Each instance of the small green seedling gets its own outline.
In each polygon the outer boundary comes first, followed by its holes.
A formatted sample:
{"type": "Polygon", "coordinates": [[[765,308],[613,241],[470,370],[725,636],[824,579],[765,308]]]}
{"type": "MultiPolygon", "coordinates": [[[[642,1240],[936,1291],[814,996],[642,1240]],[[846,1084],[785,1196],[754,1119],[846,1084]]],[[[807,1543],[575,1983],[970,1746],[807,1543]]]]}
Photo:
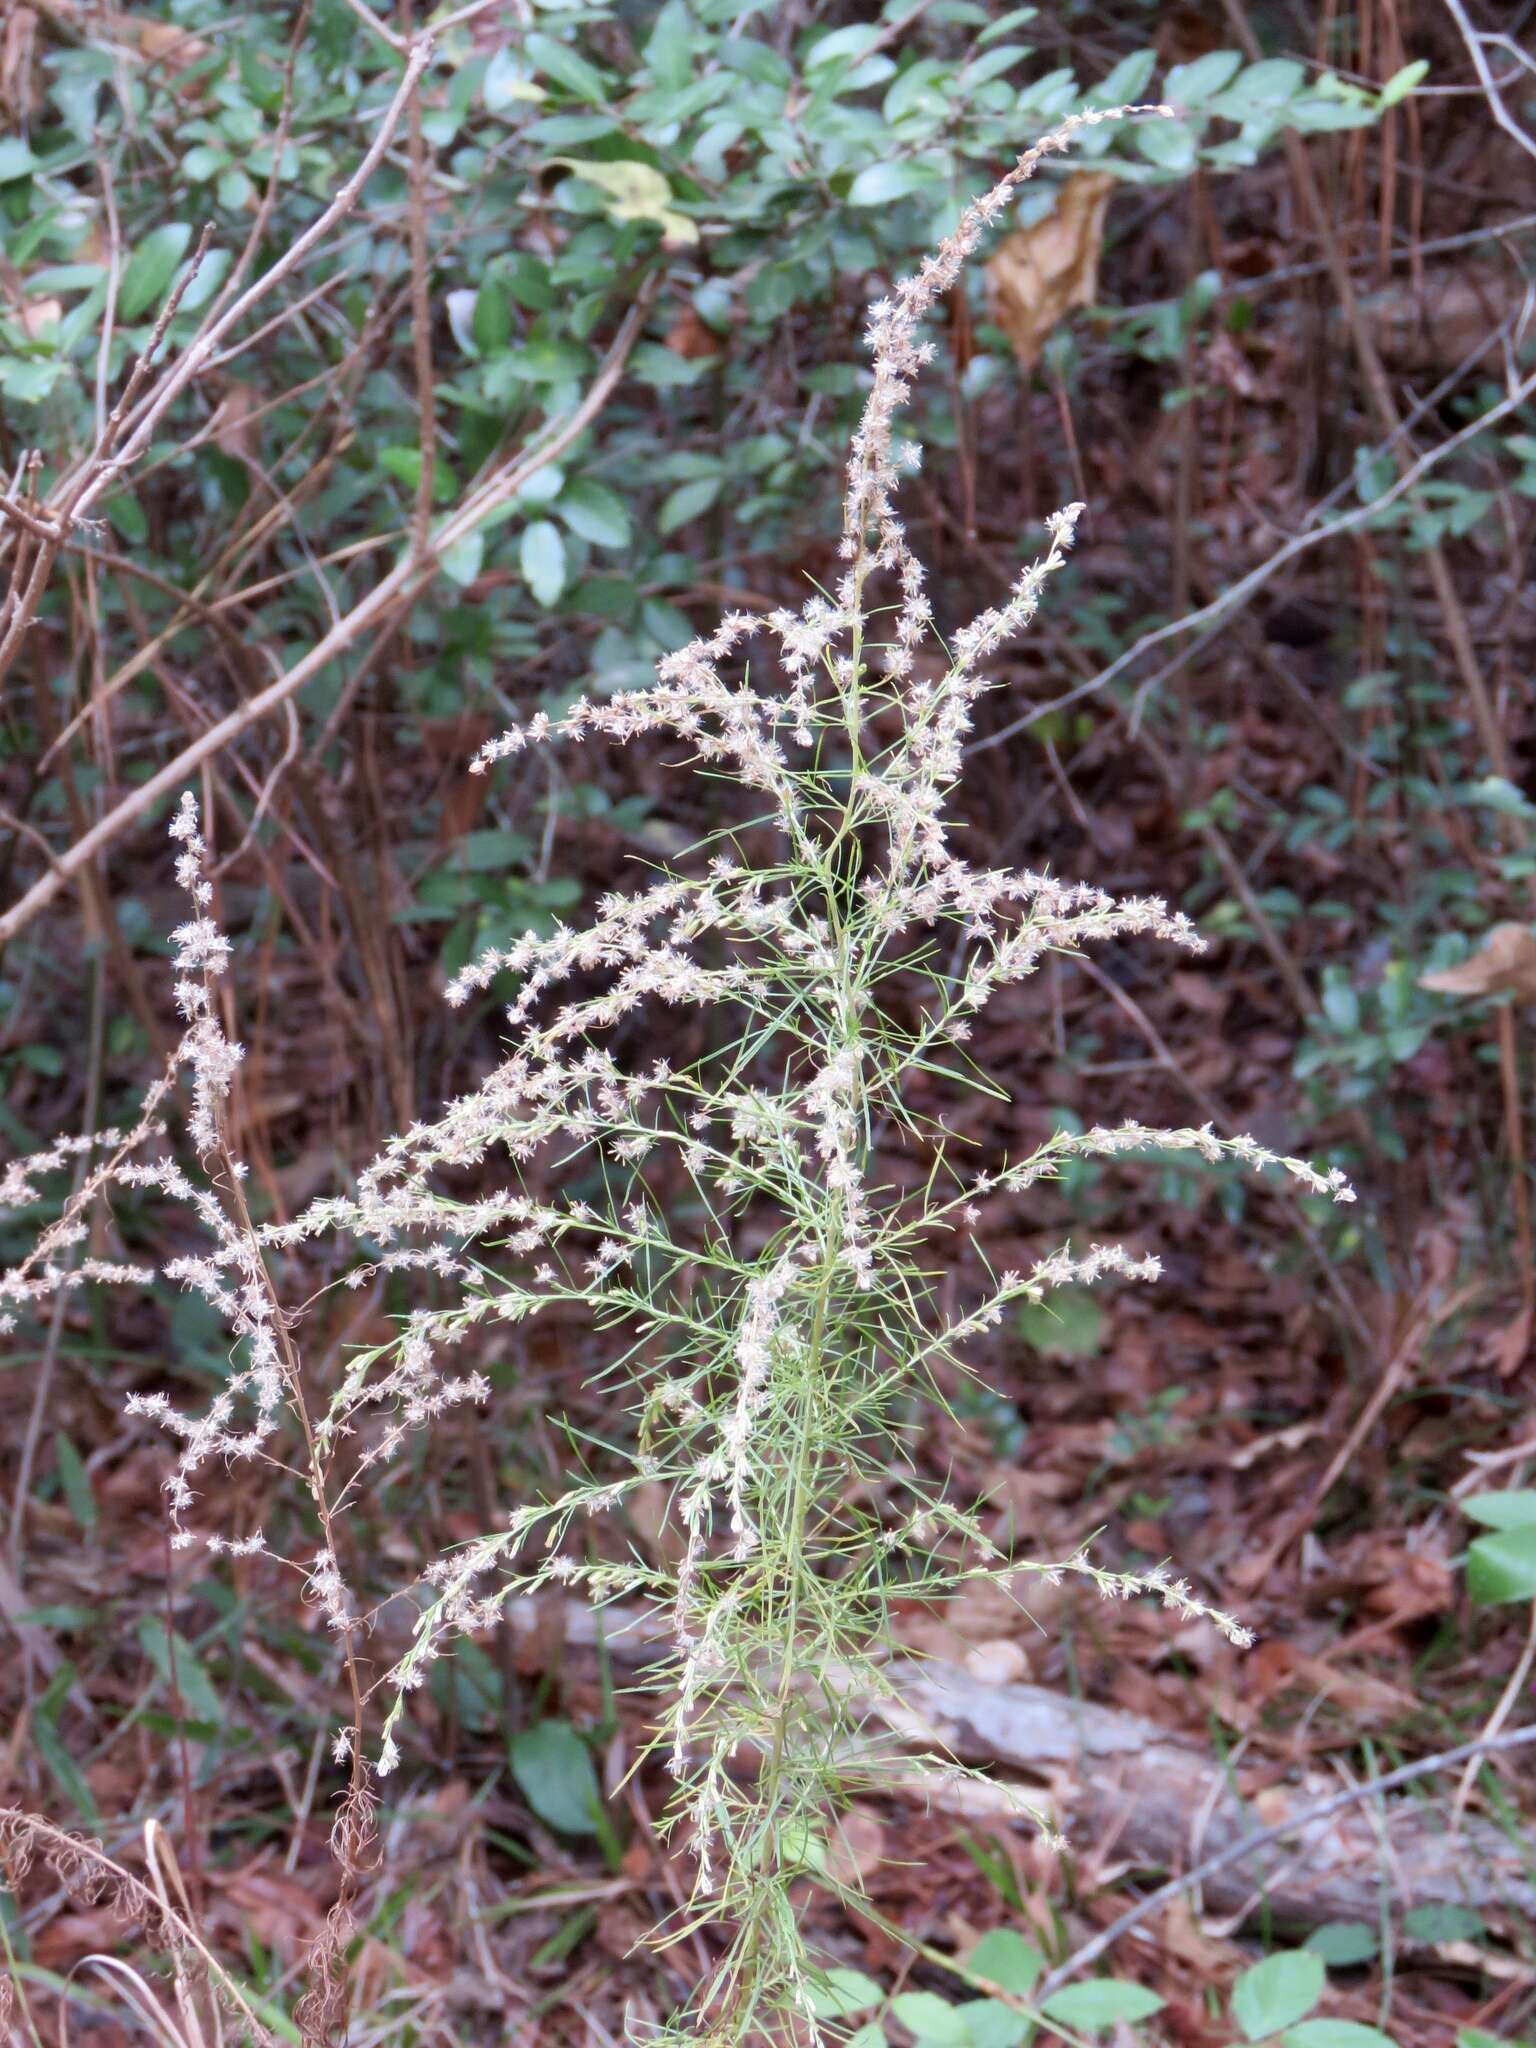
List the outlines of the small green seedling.
{"type": "Polygon", "coordinates": [[[1472,1541],[1467,1552],[1467,1587],[1472,1601],[1481,1606],[1536,1600],[1536,1490],[1508,1490],[1472,1496],[1461,1503],[1463,1513],[1490,1532],[1472,1541]]]}
{"type": "MultiPolygon", "coordinates": [[[[1144,1985],[1114,1978],[1088,1978],[1053,1993],[1032,2013],[996,1997],[954,2001],[930,1989],[903,1991],[888,1998],[877,1980],[859,1969],[841,1965],[824,1973],[813,1994],[818,2019],[859,2024],[846,2035],[847,2048],[892,2048],[892,2040],[913,2042],[915,2048],[1026,2048],[1038,2039],[1076,2044],[1149,2019],[1163,2008],[1165,2000],[1144,1985]]],[[[1234,1983],[1229,2001],[1236,2048],[1396,2048],[1393,2038],[1378,2027],[1350,2019],[1316,2015],[1327,1986],[1325,1959],[1316,1946],[1273,1953],[1244,1971],[1234,1983]]],[[[970,1981],[983,1980],[1021,2003],[1027,2001],[1046,1964],[1040,1952],[1012,1929],[988,1932],[965,1956],[957,1971],[970,1981]]],[[[1467,2026],[1456,2034],[1456,2048],[1527,2048],[1467,2026]]]]}

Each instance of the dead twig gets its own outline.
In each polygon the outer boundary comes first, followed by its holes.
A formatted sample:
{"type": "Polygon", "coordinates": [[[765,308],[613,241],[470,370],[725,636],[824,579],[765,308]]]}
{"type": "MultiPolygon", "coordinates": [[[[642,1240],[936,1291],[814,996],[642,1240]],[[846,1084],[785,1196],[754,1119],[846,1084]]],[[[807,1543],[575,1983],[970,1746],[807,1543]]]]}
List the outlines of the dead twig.
{"type": "MultiPolygon", "coordinates": [[[[1328,274],[1362,374],[1366,398],[1403,481],[1416,469],[1401,438],[1402,420],[1390,380],[1366,322],[1330,211],[1301,138],[1289,128],[1282,137],[1287,163],[1328,266],[1328,274]]],[[[1453,658],[1465,689],[1477,733],[1493,772],[1508,780],[1512,771],[1509,751],[1446,556],[1437,540],[1424,549],[1424,558],[1453,658]]],[[[1259,59],[1263,52],[1242,0],[1223,0],[1224,10],[1235,37],[1251,62],[1259,59]]],[[[1507,830],[1519,836],[1519,824],[1511,817],[1507,830]]]]}
{"type": "Polygon", "coordinates": [[[0,919],[0,946],[24,929],[95,856],[118,838],[155,802],[179,789],[193,771],[282,704],[408,594],[414,597],[435,575],[440,554],[478,528],[493,510],[515,495],[529,477],[577,439],[608,402],[639,336],[660,276],[653,274],[640,289],[582,403],[558,421],[553,430],[474,488],[436,534],[432,559],[422,563],[411,550],[286,673],[206,730],[157,773],[126,796],[63,854],[0,919]]]}
{"type": "Polygon", "coordinates": [[[1444,0],[1464,43],[1495,121],[1528,155],[1536,159],[1536,139],[1519,123],[1506,104],[1501,83],[1494,75],[1486,53],[1489,46],[1499,49],[1511,58],[1518,72],[1523,71],[1529,80],[1536,72],[1536,64],[1529,53],[1507,34],[1482,32],[1475,29],[1459,0],[1444,0]]]}
{"type": "MultiPolygon", "coordinates": [[[[1490,1743],[1498,1738],[1522,1691],[1536,1657],[1536,1603],[1532,1603],[1531,1613],[1524,1644],[1514,1669],[1484,1728],[1482,1741],[1490,1743]]],[[[1469,1758],[1458,1786],[1452,1808],[1452,1827],[1459,1829],[1481,1765],[1483,1751],[1469,1758]]]]}
{"type": "Polygon", "coordinates": [[[1056,698],[1036,706],[967,747],[968,756],[1000,746],[1043,719],[1100,693],[1154,648],[1192,632],[1199,637],[1137,688],[1136,703],[1139,708],[1225,626],[1230,616],[1253,599],[1286,565],[1333,539],[1364,526],[1416,488],[1430,474],[1475,439],[1523,406],[1536,392],[1535,371],[1520,381],[1494,406],[1411,464],[1386,491],[1320,526],[1297,534],[1203,607],[1144,634],[1095,675],[1056,698]]]}

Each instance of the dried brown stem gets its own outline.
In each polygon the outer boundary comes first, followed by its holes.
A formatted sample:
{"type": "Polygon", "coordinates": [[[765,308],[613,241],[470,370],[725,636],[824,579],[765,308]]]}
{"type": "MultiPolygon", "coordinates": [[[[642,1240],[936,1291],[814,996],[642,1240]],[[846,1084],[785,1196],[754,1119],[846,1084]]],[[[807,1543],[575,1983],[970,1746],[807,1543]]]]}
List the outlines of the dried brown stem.
{"type": "Polygon", "coordinates": [[[1171,661],[1137,686],[1135,701],[1138,711],[1165,681],[1182,669],[1199,649],[1221,631],[1233,613],[1250,602],[1287,565],[1325,543],[1364,526],[1407,495],[1431,473],[1502,420],[1519,410],[1536,392],[1535,371],[1515,384],[1498,403],[1416,460],[1388,488],[1364,504],[1299,533],[1203,607],[1144,634],[1099,672],[1057,698],[1035,706],[994,733],[970,743],[968,755],[983,752],[1007,742],[1044,718],[1103,691],[1154,648],[1193,632],[1198,637],[1171,661]]]}
{"type": "Polygon", "coordinates": [[[527,478],[569,446],[602,411],[619,382],[660,279],[652,276],[637,295],[599,371],[580,404],[545,437],[503,465],[470,493],[437,531],[432,559],[420,563],[410,551],[296,663],[267,687],[213,725],[147,781],[132,791],[59,857],[57,861],[0,919],[0,946],[24,929],[95,856],[118,838],[157,801],[181,788],[194,770],[287,701],[330,662],[407,597],[414,599],[434,576],[441,553],[476,529],[490,513],[517,493],[527,478]]]}

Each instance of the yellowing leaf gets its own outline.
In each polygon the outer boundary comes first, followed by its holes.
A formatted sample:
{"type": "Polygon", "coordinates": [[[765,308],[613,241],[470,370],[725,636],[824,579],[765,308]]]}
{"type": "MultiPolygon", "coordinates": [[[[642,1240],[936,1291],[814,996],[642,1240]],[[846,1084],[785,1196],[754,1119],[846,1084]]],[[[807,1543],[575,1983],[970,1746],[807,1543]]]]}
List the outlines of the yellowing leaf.
{"type": "Polygon", "coordinates": [[[1419,976],[1419,987],[1434,992],[1479,998],[1511,991],[1525,1001],[1536,1001],[1536,933],[1523,924],[1505,923],[1491,928],[1476,951],[1468,959],[1454,967],[1419,976]]]}
{"type": "Polygon", "coordinates": [[[632,160],[602,161],[557,157],[551,160],[570,169],[574,174],[608,194],[611,202],[607,210],[611,219],[651,221],[662,228],[664,241],[670,246],[699,241],[698,225],[671,206],[672,192],[666,176],[652,166],[632,160]]]}
{"type": "Polygon", "coordinates": [[[1092,304],[1097,296],[1098,266],[1109,196],[1117,181],[1105,172],[1079,172],[1062,182],[1054,210],[1042,219],[1005,237],[985,269],[990,316],[1006,333],[1023,368],[1033,367],[1048,336],[1072,309],[1092,304]]]}

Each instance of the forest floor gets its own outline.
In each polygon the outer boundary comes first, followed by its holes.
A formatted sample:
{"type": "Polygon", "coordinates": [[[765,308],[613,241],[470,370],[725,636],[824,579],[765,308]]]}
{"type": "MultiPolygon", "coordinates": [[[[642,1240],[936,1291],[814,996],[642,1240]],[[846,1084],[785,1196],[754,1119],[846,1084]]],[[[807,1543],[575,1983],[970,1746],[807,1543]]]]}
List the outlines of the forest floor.
{"type": "MultiPolygon", "coordinates": [[[[1185,333],[1172,356],[1090,314],[1073,392],[1049,368],[957,407],[957,441],[911,487],[912,526],[948,623],[997,598],[1069,455],[1088,503],[1071,619],[1045,614],[982,708],[959,835],[976,858],[1165,897],[1207,926],[1210,949],[1177,962],[1147,946],[1047,966],[988,1009],[972,1050],[1009,1093],[949,1122],[980,1160],[1029,1149],[1065,1120],[1206,1126],[1346,1165],[1361,1199],[1346,1212],[1202,1170],[1082,1164],[1020,1215],[983,1204],[973,1239],[994,1268],[1023,1267],[1064,1240],[1110,1237],[1163,1261],[1156,1287],[1073,1295],[996,1333],[922,1438],[930,1473],[979,1498],[1032,1556],[1171,1567],[1254,1629],[1255,1647],[1071,1584],[899,1613],[899,1642],[984,1690],[1027,1685],[1125,1713],[1218,1763],[1254,1822],[1534,1718],[1533,1601],[1472,1599],[1464,1499],[1536,1472],[1527,1149],[1536,945],[1529,939],[1536,634],[1528,577],[1536,493],[1482,477],[1497,503],[1482,526],[1438,535],[1504,745],[1501,775],[1476,747],[1421,529],[1393,527],[1290,561],[1155,689],[1124,698],[1098,682],[1145,616],[1202,605],[1306,529],[1340,433],[1363,439],[1370,350],[1427,433],[1458,430],[1469,353],[1524,333],[1507,244],[1464,248],[1491,206],[1530,205],[1530,163],[1470,121],[1442,136],[1411,235],[1379,259],[1380,172],[1340,147],[1328,204],[1364,298],[1344,322],[1284,154],[1176,229],[1154,201],[1113,269],[1119,306],[1165,307],[1208,266],[1251,301],[1252,325],[1185,333]],[[1420,983],[1507,923],[1526,932],[1505,955],[1435,989],[1420,983]],[[1164,405],[1170,373],[1200,387],[1200,405],[1164,405]]],[[[226,1339],[198,1302],[76,1298],[0,1371],[5,1487],[31,1474],[0,1561],[0,1804],[38,1810],[143,1868],[146,1846],[170,1896],[279,2032],[339,1893],[328,1837],[346,1775],[330,1759],[343,1701],[321,1614],[301,1610],[287,1565],[172,1551],[164,1511],[165,1441],[124,1417],[124,1396],[217,1364],[226,1339]]],[[[382,1789],[376,1862],[351,1905],[348,2043],[604,2044],[665,2013],[709,1970],[711,1928],[687,1918],[687,1843],[664,1838],[643,1671],[552,1604],[463,1646],[412,1704],[407,1760],[382,1789]],[[552,1826],[529,1784],[588,1769],[603,1793],[595,1825],[552,1826]],[[576,1752],[527,1745],[550,1724],[582,1732],[576,1752]],[[676,1915],[681,1934],[658,1951],[644,1937],[676,1915]]],[[[369,962],[345,907],[287,847],[230,875],[224,905],[241,937],[228,1021],[250,1050],[234,1101],[237,1140],[267,1213],[286,1217],[354,1170],[397,1122],[481,1078],[499,1053],[496,1007],[448,1017],[431,924],[388,923],[369,962]],[[272,877],[323,943],[289,950],[242,920],[272,877]]],[[[1169,1867],[1134,1844],[1135,1755],[1122,1766],[1124,1825],[1103,1826],[1101,1760],[1008,1771],[1059,1819],[1065,1851],[1022,1824],[915,1799],[859,1802],[841,1849],[870,1891],[867,1917],[804,1899],[830,1955],[901,1989],[955,1995],[941,1960],[998,1925],[1021,1928],[1055,1965],[1110,1924],[1169,1867]]],[[[1156,2025],[1175,2048],[1228,2048],[1225,1987],[1267,1947],[1310,1941],[1331,1965],[1328,2011],[1418,2048],[1536,2033],[1536,1942],[1523,1896],[1425,1900],[1382,1818],[1365,1917],[1281,1928],[1183,1892],[1106,1961],[1165,2000],[1156,2025]]],[[[582,1329],[553,1318],[487,1355],[491,1404],[455,1415],[347,1518],[348,1566],[375,1598],[379,1665],[404,1646],[414,1612],[389,1590],[557,1474],[608,1421],[582,1329]]],[[[364,709],[348,786],[293,812],[337,832],[381,890],[499,816],[461,768],[492,727],[486,705],[434,722],[382,695],[364,709]]],[[[196,2040],[125,1977],[122,1909],[34,1872],[0,1920],[12,1957],[17,2041],[196,2040]]],[[[584,905],[719,822],[704,797],[675,802],[665,749],[583,764],[603,802],[562,808],[530,779],[507,800],[551,876],[584,905]]],[[[46,965],[8,1013],[5,1106],[11,1132],[78,1128],[86,1005],[56,1003],[46,965]]],[[[1500,1834],[1535,1883],[1536,1751],[1498,1748],[1399,1794],[1403,1811],[1500,1834]]],[[[797,552],[738,556],[666,599],[703,629],[722,598],[797,604],[832,559],[816,539],[797,552]]],[[[119,846],[112,885],[150,935],[181,918],[161,843],[119,846]]],[[[381,1292],[315,1308],[310,1355],[328,1363],[392,1329],[381,1292]]],[[[240,1468],[221,1505],[284,1548],[304,1518],[269,1472],[240,1468]]],[[[169,972],[114,960],[108,1005],[175,1039],[169,972]]],[[[638,1496],[623,1533],[643,1556],[678,1544],[667,1500],[638,1496]]],[[[31,937],[45,964],[79,951],[79,914],[58,910],[31,937]]],[[[958,302],[945,340],[957,379],[975,342],[958,302]]],[[[1191,1811],[1174,1869],[1199,1862],[1210,1814],[1191,1811]]],[[[157,1259],[185,1248],[140,1219],[157,1259]]]]}

